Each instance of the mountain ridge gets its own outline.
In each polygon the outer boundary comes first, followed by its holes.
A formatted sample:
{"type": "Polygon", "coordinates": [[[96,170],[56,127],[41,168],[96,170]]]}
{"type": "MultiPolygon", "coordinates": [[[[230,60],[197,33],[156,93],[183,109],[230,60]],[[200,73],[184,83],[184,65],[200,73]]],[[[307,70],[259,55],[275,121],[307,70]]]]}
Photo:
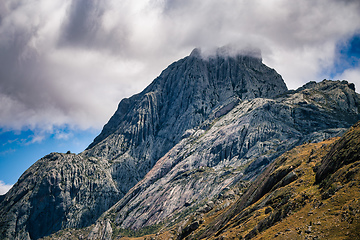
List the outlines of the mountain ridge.
{"type": "MultiPolygon", "coordinates": [[[[218,194],[229,185],[235,184],[236,181],[250,179],[257,175],[265,166],[282,153],[306,141],[320,141],[325,138],[343,133],[345,129],[330,129],[330,125],[341,126],[342,118],[336,120],[334,112],[323,115],[322,109],[313,109],[314,105],[304,106],[301,97],[294,109],[311,112],[299,116],[295,113],[292,119],[291,114],[280,116],[276,123],[268,117],[269,113],[287,109],[291,112],[289,103],[284,104],[284,98],[264,100],[260,98],[242,102],[215,123],[205,132],[200,128],[173,148],[161,159],[157,163],[144,179],[128,192],[123,199],[112,208],[108,215],[116,215],[112,222],[121,228],[132,228],[136,229],[160,223],[168,217],[192,207],[189,203],[196,202],[200,203],[207,198],[211,198],[218,194]],[[319,126],[313,125],[313,130],[329,129],[328,133],[320,132],[312,133],[305,129],[298,133],[297,127],[308,123],[316,118],[319,126]],[[193,173],[194,177],[187,179],[184,186],[182,182],[185,174],[185,178],[193,173]],[[260,129],[260,135],[254,138],[252,134],[257,132],[253,129],[260,129]],[[230,170],[222,181],[215,176],[221,176],[230,170]],[[282,121],[286,115],[288,124],[283,126],[282,121]],[[230,118],[234,123],[226,124],[226,117],[230,118]],[[255,117],[249,118],[248,109],[255,117]],[[258,156],[257,160],[246,156],[258,156]],[[310,118],[300,121],[302,116],[310,118]],[[234,140],[239,135],[241,140],[234,140]],[[155,221],[149,216],[156,216],[155,221]],[[234,160],[231,156],[232,150],[233,152],[234,160]],[[278,138],[284,138],[279,142],[278,138]],[[251,144],[252,140],[257,144],[251,144]],[[232,176],[231,172],[237,172],[232,176]],[[193,178],[198,180],[192,182],[193,178]],[[326,119],[326,123],[322,122],[326,119]]],[[[347,83],[325,81],[317,85],[332,85],[341,84],[347,89],[347,83]]],[[[299,92],[307,94],[306,89],[299,92]]],[[[290,97],[289,102],[294,102],[290,97]]],[[[298,95],[298,91],[292,95],[298,95]]]]}
{"type": "MultiPolygon", "coordinates": [[[[270,97],[287,91],[287,87],[279,74],[261,63],[261,59],[247,56],[225,57],[217,55],[206,60],[196,55],[191,55],[172,64],[166,69],[142,92],[120,102],[118,109],[99,135],[83,154],[87,156],[103,157],[113,161],[124,162],[114,167],[116,172],[125,165],[134,177],[131,186],[143,178],[155,163],[181,139],[186,130],[191,129],[203,123],[215,109],[232,99],[245,99],[257,97],[270,97]],[[248,89],[242,93],[240,89],[248,89]]],[[[124,188],[121,192],[126,192],[131,188],[124,188]]],[[[121,177],[118,182],[124,181],[121,177]]],[[[121,175],[127,176],[126,172],[121,175]]]]}
{"type": "Polygon", "coordinates": [[[331,166],[326,158],[338,154],[332,161],[339,157],[356,155],[359,151],[360,125],[359,121],[341,137],[332,138],[316,143],[308,143],[295,147],[278,158],[253,182],[246,186],[243,193],[227,189],[220,195],[214,198],[211,207],[206,205],[190,212],[184,220],[167,227],[153,227],[153,233],[144,231],[139,236],[131,232],[113,232],[113,226],[108,222],[108,227],[102,228],[97,224],[96,229],[101,229],[101,234],[94,234],[90,228],[68,232],[60,232],[44,239],[76,239],[80,236],[90,239],[115,239],[119,237],[123,239],[238,239],[271,239],[275,238],[284,239],[318,239],[357,238],[360,221],[360,203],[359,186],[360,178],[359,159],[340,165],[332,172],[328,172],[326,179],[319,182],[315,181],[316,175],[321,174],[321,166],[331,166]]]}
{"type": "Polygon", "coordinates": [[[78,155],[54,153],[45,156],[27,170],[0,203],[0,237],[6,239],[38,239],[63,229],[86,228],[89,239],[109,238],[120,229],[138,229],[180,221],[186,212],[201,206],[205,212],[213,205],[205,200],[219,195],[227,188],[240,185],[239,192],[276,158],[286,151],[306,141],[319,141],[329,137],[339,135],[359,119],[360,96],[354,91],[354,86],[344,81],[323,81],[319,83],[310,83],[295,91],[289,91],[281,77],[276,71],[262,64],[261,57],[244,55],[224,56],[226,49],[220,49],[218,54],[204,59],[199,50],[195,50],[188,56],[170,65],[142,92],[120,102],[117,111],[86,150],[78,155]]]}
{"type": "Polygon", "coordinates": [[[264,173],[257,179],[243,196],[221,215],[202,233],[202,237],[209,237],[216,232],[217,237],[227,231],[227,235],[231,234],[230,228],[241,224],[248,225],[242,229],[242,235],[244,239],[261,238],[269,239],[274,237],[289,238],[327,238],[356,237],[358,233],[359,217],[359,209],[358,202],[360,198],[357,191],[350,188],[357,188],[359,181],[358,167],[359,163],[357,156],[359,149],[360,127],[359,122],[353,126],[341,137],[329,139],[319,143],[312,144],[308,143],[295,148],[283,155],[270,165],[264,173]],[[348,225],[349,232],[338,226],[331,227],[323,222],[337,223],[336,214],[329,214],[330,211],[343,211],[341,226],[348,225]],[[251,227],[246,221],[254,221],[250,215],[261,209],[265,210],[255,226],[251,227]],[[352,161],[343,162],[334,169],[329,161],[329,156],[335,163],[346,157],[352,158],[352,161]],[[352,205],[351,222],[345,214],[347,205],[352,205]],[[327,181],[319,177],[324,175],[322,169],[329,167],[334,170],[326,172],[327,181]],[[281,221],[281,231],[270,234],[269,229],[274,228],[277,232],[279,228],[275,224],[281,221]],[[252,212],[244,210],[252,205],[252,212]],[[279,202],[278,207],[274,202],[277,197],[279,202]],[[304,212],[309,218],[305,221],[304,212]],[[286,201],[276,195],[284,196],[286,201]],[[298,214],[300,221],[295,220],[298,214]],[[350,170],[350,174],[344,174],[350,170]],[[291,224],[292,220],[297,223],[291,224]],[[340,190],[342,187],[347,190],[340,190]],[[330,209],[325,210],[325,206],[330,209]]]}

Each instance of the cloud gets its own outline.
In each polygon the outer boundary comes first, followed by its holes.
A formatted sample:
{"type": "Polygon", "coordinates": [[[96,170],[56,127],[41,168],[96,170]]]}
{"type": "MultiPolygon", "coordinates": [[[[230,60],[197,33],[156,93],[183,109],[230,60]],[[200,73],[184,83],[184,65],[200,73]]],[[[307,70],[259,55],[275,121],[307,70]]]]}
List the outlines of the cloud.
{"type": "Polygon", "coordinates": [[[354,89],[358,92],[359,92],[360,86],[360,65],[355,68],[346,69],[345,71],[340,74],[337,75],[333,78],[341,80],[346,80],[355,84],[356,89],[354,89]]]}
{"type": "MultiPolygon", "coordinates": [[[[43,129],[49,131],[63,125],[81,129],[94,128],[101,128],[113,113],[120,100],[142,90],[167,66],[176,60],[189,54],[194,47],[200,47],[205,50],[229,44],[240,46],[251,45],[261,49],[264,62],[278,71],[283,77],[290,88],[297,88],[307,81],[328,78],[337,56],[337,44],[342,41],[346,41],[360,31],[360,2],[347,0],[292,1],[288,0],[226,0],[222,1],[158,0],[133,1],[129,0],[57,0],[51,1],[1,0],[0,8],[0,127],[12,129],[43,129]]],[[[350,82],[358,81],[357,69],[343,72],[350,82]]]]}
{"type": "Polygon", "coordinates": [[[13,185],[8,185],[4,183],[4,182],[0,180],[0,195],[3,195],[7,193],[13,185]]]}
{"type": "Polygon", "coordinates": [[[92,0],[80,0],[76,1],[72,1],[69,7],[69,13],[67,18],[64,23],[62,30],[62,37],[60,40],[66,44],[84,46],[92,42],[96,39],[97,32],[101,30],[101,18],[105,10],[103,6],[100,1],[92,0]]]}

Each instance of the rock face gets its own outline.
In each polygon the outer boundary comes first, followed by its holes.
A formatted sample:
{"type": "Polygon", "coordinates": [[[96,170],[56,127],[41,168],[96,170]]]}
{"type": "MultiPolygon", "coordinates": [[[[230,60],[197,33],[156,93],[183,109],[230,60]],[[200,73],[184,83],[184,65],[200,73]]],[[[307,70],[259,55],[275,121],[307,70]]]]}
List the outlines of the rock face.
{"type": "Polygon", "coordinates": [[[104,127],[103,131],[83,153],[76,155],[55,154],[44,157],[26,171],[19,181],[1,202],[0,238],[9,238],[36,239],[64,228],[88,226],[93,223],[100,215],[117,201],[151,169],[157,160],[181,140],[186,130],[191,129],[201,124],[210,117],[214,118],[214,109],[219,109],[218,114],[225,114],[238,100],[259,97],[270,98],[287,90],[286,85],[278,73],[262,64],[261,58],[243,55],[229,57],[217,55],[204,59],[197,48],[189,56],[172,64],[142,92],[128,99],[123,99],[114,115],[104,127]]]}
{"type": "Polygon", "coordinates": [[[175,221],[179,214],[204,203],[208,199],[215,197],[225,188],[233,186],[240,180],[250,180],[259,173],[273,160],[286,151],[305,142],[318,142],[329,137],[342,134],[352,120],[360,118],[357,107],[360,103],[358,96],[349,86],[347,82],[324,81],[300,89],[271,99],[257,98],[240,102],[234,105],[231,111],[210,121],[206,121],[201,125],[187,132],[182,140],[157,162],[153,169],[114,206],[105,217],[111,219],[110,215],[115,216],[112,220],[118,227],[137,229],[168,221],[175,221]]]}
{"type": "Polygon", "coordinates": [[[188,210],[201,206],[204,213],[214,205],[205,201],[219,194],[224,190],[244,180],[251,181],[272,161],[286,151],[304,142],[317,141],[340,134],[359,119],[360,99],[353,86],[345,81],[324,81],[320,83],[312,82],[295,91],[288,91],[280,75],[263,64],[258,53],[249,50],[246,55],[227,56],[225,49],[220,49],[216,55],[205,58],[196,48],[191,55],[172,64],[159,75],[143,92],[121,101],[115,114],[104,127],[102,132],[86,150],[78,155],[53,153],[41,159],[28,169],[0,203],[0,239],[38,239],[62,229],[88,227],[85,235],[90,239],[108,239],[116,229],[128,228],[135,229],[175,221],[188,210]]]}
{"type": "MultiPolygon", "coordinates": [[[[200,50],[196,49],[189,56],[172,64],[141,93],[120,102],[118,109],[99,135],[83,154],[87,156],[102,157],[114,162],[112,166],[114,178],[122,192],[126,192],[146,175],[158,160],[176,144],[180,141],[186,130],[194,128],[210,118],[214,118],[214,110],[237,101],[256,98],[257,97],[270,98],[287,91],[287,87],[279,74],[261,63],[261,58],[239,55],[232,57],[226,57],[218,55],[205,59],[201,56],[200,50]]],[[[220,110],[218,114],[223,114],[220,110]]],[[[225,109],[221,111],[229,111],[225,109]]]]}
{"type": "Polygon", "coordinates": [[[64,228],[83,227],[93,223],[100,215],[118,201],[122,195],[118,191],[109,171],[109,164],[107,161],[94,158],[86,158],[73,154],[67,154],[51,153],[38,161],[27,170],[19,179],[12,189],[6,194],[4,199],[0,206],[0,239],[36,239],[52,233],[64,228]]]}
{"type": "Polygon", "coordinates": [[[334,147],[329,152],[324,158],[322,162],[317,171],[316,177],[316,181],[319,183],[331,174],[335,172],[345,165],[348,165],[355,162],[359,161],[360,157],[360,122],[358,122],[344,135],[342,139],[338,141],[334,147]]]}
{"type": "Polygon", "coordinates": [[[360,122],[351,128],[340,138],[334,138],[318,143],[305,144],[287,152],[273,162],[250,186],[244,194],[226,210],[212,221],[206,224],[190,237],[194,239],[215,238],[214,236],[222,236],[226,239],[260,239],[272,237],[278,237],[282,239],[304,239],[308,238],[323,239],[333,238],[337,239],[346,238],[357,238],[359,233],[358,227],[360,222],[360,193],[359,189],[360,175],[360,159],[358,155],[360,148],[360,122]],[[332,162],[340,163],[334,169],[332,162]],[[350,157],[351,161],[345,161],[344,157],[350,157]],[[323,171],[329,167],[332,171],[323,171]],[[315,182],[315,175],[318,182],[315,182]],[[324,180],[320,180],[321,175],[324,180]]]}

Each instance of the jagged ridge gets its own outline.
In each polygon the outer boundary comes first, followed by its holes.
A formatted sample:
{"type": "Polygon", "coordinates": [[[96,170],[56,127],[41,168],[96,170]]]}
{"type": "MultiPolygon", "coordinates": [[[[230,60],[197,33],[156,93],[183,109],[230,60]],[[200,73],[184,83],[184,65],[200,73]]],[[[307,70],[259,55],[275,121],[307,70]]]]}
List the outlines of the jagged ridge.
{"type": "Polygon", "coordinates": [[[71,157],[67,155],[59,154],[55,165],[51,157],[46,157],[34,164],[6,196],[1,203],[1,237],[10,238],[36,239],[63,228],[72,227],[83,227],[93,223],[98,216],[118,200],[150,170],[159,158],[180,141],[185,131],[202,123],[218,108],[236,99],[248,99],[256,97],[271,97],[286,91],[286,86],[279,74],[262,64],[260,58],[241,55],[229,57],[217,55],[206,59],[195,53],[197,49],[192,55],[172,64],[142,92],[128,99],[122,100],[115,114],[104,127],[103,131],[85,151],[77,156],[71,157]],[[87,165],[92,166],[99,171],[105,173],[88,179],[85,174],[87,165]],[[90,188],[76,186],[67,179],[72,179],[90,188]],[[46,207],[40,208],[35,207],[39,200],[46,207]],[[58,173],[59,169],[71,169],[63,174],[58,173]],[[47,208],[58,209],[51,213],[47,213],[47,208]],[[57,192],[55,201],[52,192],[57,192]],[[87,197],[77,197],[78,193],[87,197]],[[48,175],[52,170],[55,175],[48,175]],[[40,216],[47,216],[48,220],[40,216]],[[65,181],[65,187],[61,184],[65,181]]]}
{"type": "Polygon", "coordinates": [[[114,162],[113,167],[113,177],[118,184],[120,191],[126,192],[145,176],[145,175],[161,157],[180,141],[186,130],[191,129],[214,117],[215,110],[234,101],[250,99],[258,97],[270,98],[287,91],[286,85],[279,74],[262,64],[261,59],[255,57],[239,55],[232,57],[216,56],[204,59],[199,54],[195,54],[198,50],[194,50],[190,56],[172,64],[142,92],[130,98],[121,101],[117,111],[105,126],[101,133],[88,148],[84,153],[87,156],[102,157],[114,162]]]}
{"type": "Polygon", "coordinates": [[[104,218],[112,220],[114,224],[121,228],[130,228],[137,229],[166,221],[171,222],[180,213],[201,204],[205,201],[214,197],[227,187],[235,185],[239,180],[247,180],[252,178],[262,171],[267,164],[287,150],[307,141],[316,142],[343,133],[346,125],[351,124],[351,119],[360,118],[357,108],[359,104],[359,97],[349,86],[347,82],[325,80],[317,84],[313,84],[311,88],[306,87],[273,99],[259,98],[238,103],[226,114],[192,130],[190,135],[185,138],[159,160],[152,170],[112,208],[104,218]],[[338,98],[348,100],[346,106],[340,107],[336,102],[344,103],[338,98]],[[346,115],[342,108],[347,109],[346,115]]]}

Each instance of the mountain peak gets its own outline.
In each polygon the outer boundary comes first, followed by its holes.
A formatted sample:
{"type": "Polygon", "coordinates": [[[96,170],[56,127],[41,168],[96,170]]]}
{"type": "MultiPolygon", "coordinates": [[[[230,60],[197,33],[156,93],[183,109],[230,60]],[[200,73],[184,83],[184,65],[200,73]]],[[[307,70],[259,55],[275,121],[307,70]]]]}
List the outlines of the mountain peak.
{"type": "Polygon", "coordinates": [[[190,54],[189,56],[191,57],[195,57],[200,58],[201,56],[201,48],[194,48],[190,54]]]}
{"type": "Polygon", "coordinates": [[[272,161],[283,152],[306,141],[315,141],[339,134],[360,118],[360,98],[349,84],[333,82],[312,83],[299,91],[288,91],[282,77],[275,71],[262,63],[260,51],[252,48],[240,48],[230,45],[214,50],[210,56],[208,51],[194,49],[190,55],[171,64],[147,87],[141,92],[120,102],[117,110],[103,129],[101,133],[85,151],[79,154],[49,154],[30,167],[0,202],[0,239],[36,239],[64,228],[80,228],[96,224],[88,239],[98,239],[96,234],[104,226],[111,237],[112,231],[127,228],[137,229],[157,223],[195,207],[202,206],[199,213],[211,208],[215,202],[203,202],[217,197],[226,188],[231,187],[242,181],[254,179],[272,161]],[[104,225],[100,220],[105,219],[104,225]]]}
{"type": "MultiPolygon", "coordinates": [[[[287,91],[286,85],[282,78],[275,70],[270,68],[263,64],[259,58],[261,54],[259,50],[248,48],[239,51],[234,47],[229,45],[219,48],[214,51],[214,55],[209,55],[210,51],[203,51],[199,48],[195,48],[188,57],[173,63],[166,69],[142,92],[126,100],[120,102],[118,109],[114,115],[104,127],[103,131],[88,148],[89,150],[119,129],[119,124],[124,124],[124,120],[131,120],[127,113],[134,113],[135,108],[139,108],[136,111],[143,112],[141,103],[150,101],[151,106],[156,108],[152,112],[158,120],[176,125],[179,119],[184,119],[183,126],[179,127],[179,136],[183,135],[183,131],[203,122],[215,108],[234,98],[243,100],[261,97],[270,98],[287,91]]],[[[147,138],[147,133],[139,139],[147,138]]],[[[137,114],[130,118],[138,119],[137,114]]],[[[153,135],[157,131],[152,131],[153,135]]],[[[105,151],[101,151],[102,156],[105,151]]]]}

